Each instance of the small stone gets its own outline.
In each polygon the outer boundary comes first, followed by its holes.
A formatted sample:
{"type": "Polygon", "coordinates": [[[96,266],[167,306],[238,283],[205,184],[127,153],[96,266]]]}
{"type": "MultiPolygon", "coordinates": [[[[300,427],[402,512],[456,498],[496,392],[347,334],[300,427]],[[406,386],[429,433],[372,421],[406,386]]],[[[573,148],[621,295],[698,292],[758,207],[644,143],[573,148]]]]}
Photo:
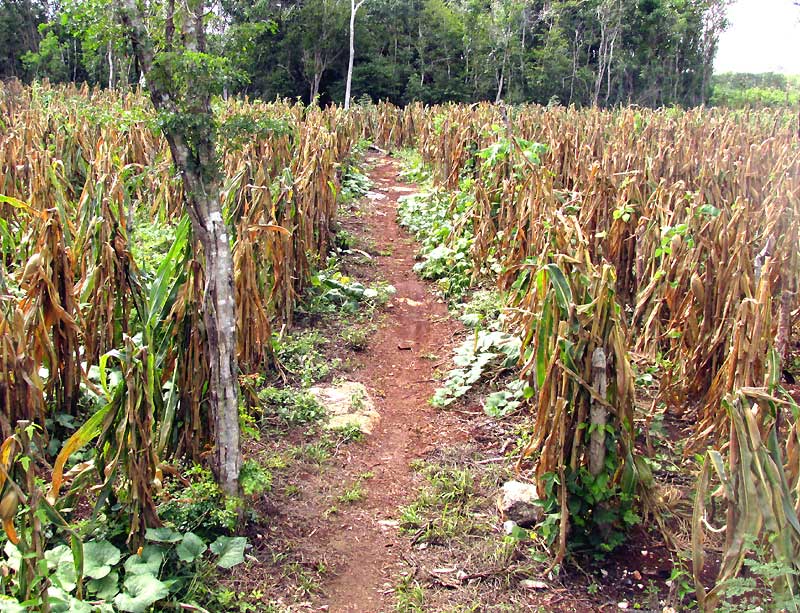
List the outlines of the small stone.
{"type": "Polygon", "coordinates": [[[505,483],[502,487],[502,491],[498,501],[498,507],[503,517],[514,522],[521,527],[528,528],[540,522],[543,518],[543,507],[538,504],[539,498],[535,485],[512,480],[505,483]]]}
{"type": "Polygon", "coordinates": [[[642,580],[642,576],[640,572],[638,570],[634,570],[636,571],[633,571],[632,576],[636,581],[640,581],[642,580]]]}
{"type": "Polygon", "coordinates": [[[544,590],[549,588],[548,584],[542,581],[528,579],[520,581],[520,586],[527,589],[544,590]]]}
{"type": "Polygon", "coordinates": [[[626,610],[629,608],[629,603],[626,601],[622,601],[617,604],[619,609],[626,610]]]}
{"type": "Polygon", "coordinates": [[[504,522],[503,527],[505,533],[509,535],[513,533],[515,527],[517,527],[517,523],[511,520],[508,520],[504,522]]]}

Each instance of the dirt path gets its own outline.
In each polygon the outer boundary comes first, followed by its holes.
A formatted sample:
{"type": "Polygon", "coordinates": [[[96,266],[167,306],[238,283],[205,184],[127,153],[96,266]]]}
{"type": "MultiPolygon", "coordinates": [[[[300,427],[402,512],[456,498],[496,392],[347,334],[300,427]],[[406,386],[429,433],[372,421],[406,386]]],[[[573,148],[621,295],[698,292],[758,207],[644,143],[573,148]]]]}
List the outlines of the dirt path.
{"type": "Polygon", "coordinates": [[[383,324],[372,340],[353,378],[366,386],[375,399],[381,420],[373,435],[340,460],[343,473],[352,479],[368,470],[375,475],[365,483],[367,495],[363,502],[339,511],[328,535],[319,535],[326,540],[328,549],[339,562],[331,582],[323,587],[326,597],[317,605],[335,613],[346,612],[372,613],[394,610],[391,590],[401,572],[408,569],[402,559],[405,544],[398,536],[396,522],[399,507],[411,501],[415,492],[414,474],[410,467],[411,462],[436,448],[440,443],[464,440],[466,432],[454,415],[435,410],[428,402],[435,388],[433,373],[436,361],[449,357],[459,325],[449,317],[446,306],[433,295],[430,285],[420,280],[413,270],[415,244],[398,225],[396,219],[397,198],[415,190],[397,180],[397,164],[387,156],[370,159],[376,166],[370,174],[375,192],[386,197],[375,199],[364,220],[364,232],[386,255],[377,257],[377,276],[394,286],[397,290],[383,324]]]}

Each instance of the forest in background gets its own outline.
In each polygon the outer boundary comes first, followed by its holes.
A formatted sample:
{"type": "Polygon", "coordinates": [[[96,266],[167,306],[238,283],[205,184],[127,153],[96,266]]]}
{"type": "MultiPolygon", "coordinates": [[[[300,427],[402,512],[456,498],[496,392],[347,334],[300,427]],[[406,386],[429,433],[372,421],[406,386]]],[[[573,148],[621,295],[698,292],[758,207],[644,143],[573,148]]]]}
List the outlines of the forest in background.
{"type": "MultiPolygon", "coordinates": [[[[742,98],[730,93],[731,80],[714,89],[713,62],[720,33],[725,29],[726,0],[365,0],[355,19],[355,56],[351,96],[402,104],[417,101],[428,103],[490,101],[552,103],[609,106],[622,104],[691,106],[742,98]]],[[[223,0],[216,6],[209,30],[209,52],[226,59],[228,92],[269,100],[286,97],[308,101],[317,96],[322,103],[343,102],[347,74],[350,3],[343,0],[223,0]]],[[[86,1],[6,0],[0,8],[0,78],[48,79],[52,82],[81,82],[113,88],[139,82],[140,71],[120,26],[108,18],[107,1],[86,1]]]]}

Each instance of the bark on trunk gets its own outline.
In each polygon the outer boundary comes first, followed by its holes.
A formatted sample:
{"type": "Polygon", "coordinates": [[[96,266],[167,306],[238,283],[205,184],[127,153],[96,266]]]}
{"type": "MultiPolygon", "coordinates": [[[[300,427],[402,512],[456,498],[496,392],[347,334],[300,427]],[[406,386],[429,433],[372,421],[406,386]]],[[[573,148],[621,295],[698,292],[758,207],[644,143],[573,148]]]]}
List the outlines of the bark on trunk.
{"type": "MultiPolygon", "coordinates": [[[[218,483],[225,494],[238,497],[241,456],[239,444],[238,397],[236,350],[235,303],[232,257],[228,232],[222,214],[220,202],[220,173],[212,131],[207,127],[213,124],[209,94],[191,90],[182,101],[160,83],[164,80],[146,78],[153,104],[157,110],[178,116],[185,113],[206,116],[208,121],[191,134],[191,138],[177,129],[164,130],[174,163],[183,180],[187,211],[191,219],[194,234],[202,246],[205,259],[205,289],[203,318],[206,328],[210,365],[209,398],[215,424],[216,470],[218,483]]],[[[120,13],[144,76],[149,75],[154,59],[153,45],[145,27],[145,20],[135,0],[123,0],[120,13]]],[[[193,13],[184,17],[181,35],[187,50],[203,52],[205,48],[205,36],[203,26],[204,2],[196,2],[193,13]]],[[[168,2],[165,29],[167,45],[171,47],[174,30],[174,2],[168,2]]]]}
{"type": "MultiPolygon", "coordinates": [[[[589,455],[589,471],[591,475],[596,476],[601,473],[604,467],[606,453],[605,449],[606,429],[608,412],[605,406],[596,401],[592,400],[590,411],[590,425],[591,429],[589,455]]],[[[592,354],[592,385],[600,397],[605,398],[607,390],[606,355],[602,348],[597,347],[592,354]]]]}

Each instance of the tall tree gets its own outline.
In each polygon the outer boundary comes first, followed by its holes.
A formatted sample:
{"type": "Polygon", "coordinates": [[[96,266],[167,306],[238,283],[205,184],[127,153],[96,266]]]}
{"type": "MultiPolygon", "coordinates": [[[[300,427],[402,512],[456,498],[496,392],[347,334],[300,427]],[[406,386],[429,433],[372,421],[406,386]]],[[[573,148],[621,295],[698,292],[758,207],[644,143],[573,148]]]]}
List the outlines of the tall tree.
{"type": "Polygon", "coordinates": [[[20,78],[25,74],[22,60],[23,54],[37,52],[41,37],[38,26],[47,21],[47,7],[45,2],[37,0],[3,0],[0,4],[0,79],[15,77],[20,78]]]}
{"type": "Polygon", "coordinates": [[[234,280],[229,231],[222,215],[220,200],[221,172],[215,149],[214,118],[211,106],[211,94],[219,88],[219,74],[225,72],[224,62],[207,54],[204,22],[206,6],[203,0],[182,0],[176,9],[175,0],[164,2],[162,50],[158,51],[145,15],[160,3],[132,0],[122,0],[118,9],[141,70],[145,77],[152,101],[160,116],[163,133],[169,145],[173,161],[183,180],[187,210],[192,222],[193,233],[201,245],[205,262],[205,288],[204,313],[211,372],[208,391],[215,422],[216,472],[220,487],[227,495],[238,496],[241,459],[238,406],[234,280]]]}
{"type": "Polygon", "coordinates": [[[348,70],[346,80],[346,86],[344,104],[345,110],[349,109],[350,103],[352,78],[355,50],[354,44],[355,38],[355,21],[356,13],[366,0],[350,0],[351,7],[350,16],[350,24],[349,55],[348,70]]]}

